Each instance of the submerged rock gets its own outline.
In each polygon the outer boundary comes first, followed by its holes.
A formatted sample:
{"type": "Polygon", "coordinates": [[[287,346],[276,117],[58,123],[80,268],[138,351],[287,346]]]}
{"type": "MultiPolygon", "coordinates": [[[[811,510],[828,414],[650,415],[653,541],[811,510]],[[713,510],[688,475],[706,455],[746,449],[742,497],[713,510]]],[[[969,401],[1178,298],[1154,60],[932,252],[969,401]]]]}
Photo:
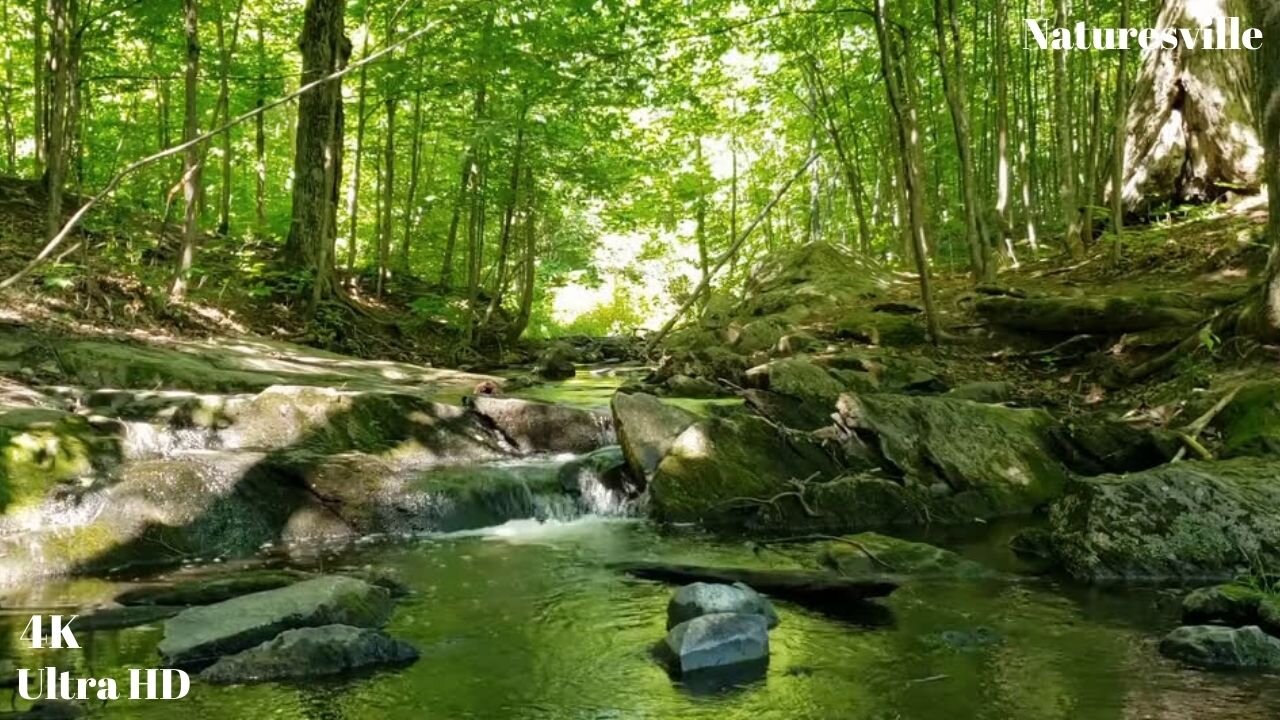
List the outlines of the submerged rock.
{"type": "Polygon", "coordinates": [[[1128,475],[1110,475],[1072,480],[1064,497],[1054,504],[1049,518],[1054,546],[1067,571],[1078,579],[1095,581],[1229,579],[1256,567],[1280,567],[1280,463],[1264,459],[1243,458],[1219,462],[1182,462],[1128,475]]]}
{"type": "Polygon", "coordinates": [[[387,591],[356,579],[342,576],[325,576],[277,589],[243,596],[213,605],[189,608],[165,623],[164,637],[157,648],[165,661],[175,666],[202,666],[214,661],[217,657],[247,649],[272,638],[285,630],[335,624],[372,628],[382,627],[389,617],[394,604],[387,591]]]}
{"type": "Polygon", "coordinates": [[[817,545],[819,562],[841,574],[852,577],[863,577],[877,573],[892,573],[918,577],[976,578],[995,574],[989,568],[960,556],[948,550],[924,543],[908,541],[871,532],[866,532],[841,539],[822,542],[817,545]]]}
{"type": "Polygon", "coordinates": [[[1265,633],[1255,625],[1242,628],[1229,628],[1218,626],[1184,626],[1174,630],[1161,641],[1160,650],[1162,654],[1197,667],[1212,669],[1274,670],[1280,669],[1280,640],[1265,633]]]}
{"type": "Polygon", "coordinates": [[[472,410],[487,420],[522,453],[546,452],[551,453],[585,453],[614,442],[613,424],[609,416],[584,409],[512,398],[473,396],[467,401],[472,410]]]}
{"type": "Polygon", "coordinates": [[[669,451],[676,438],[698,419],[697,415],[678,407],[664,403],[652,395],[617,393],[612,398],[611,405],[618,441],[635,479],[646,482],[669,451]]]}
{"type": "Polygon", "coordinates": [[[169,619],[182,611],[183,607],[148,605],[102,608],[78,617],[75,622],[75,631],[95,631],[124,629],[153,623],[169,619]]]}
{"type": "Polygon", "coordinates": [[[213,683],[225,684],[319,677],[391,665],[402,665],[417,661],[419,654],[413,646],[372,629],[333,624],[284,631],[273,639],[233,655],[223,657],[200,673],[200,679],[213,683]]]}
{"type": "Polygon", "coordinates": [[[672,658],[673,669],[682,674],[767,662],[769,655],[768,620],[764,615],[752,614],[717,613],[700,616],[677,625],[670,630],[664,643],[672,658]]]}
{"type": "Polygon", "coordinates": [[[696,582],[679,588],[668,603],[667,614],[667,628],[671,629],[677,625],[700,616],[721,613],[759,615],[767,619],[768,627],[775,627],[779,621],[777,614],[770,602],[750,587],[740,582],[731,584],[696,582]]]}
{"type": "Polygon", "coordinates": [[[162,585],[148,585],[129,589],[116,596],[116,602],[128,606],[144,606],[148,605],[177,606],[208,605],[243,595],[280,588],[296,583],[305,578],[301,573],[290,571],[255,570],[239,572],[228,577],[195,578],[162,585]]]}

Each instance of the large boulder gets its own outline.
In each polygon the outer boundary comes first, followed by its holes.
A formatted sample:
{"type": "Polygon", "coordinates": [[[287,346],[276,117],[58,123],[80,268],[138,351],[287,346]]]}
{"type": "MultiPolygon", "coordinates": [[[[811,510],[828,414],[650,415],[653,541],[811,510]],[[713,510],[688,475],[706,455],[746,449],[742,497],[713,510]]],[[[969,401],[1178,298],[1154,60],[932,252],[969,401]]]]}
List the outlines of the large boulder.
{"type": "Polygon", "coordinates": [[[664,403],[652,395],[617,393],[612,398],[611,405],[617,437],[633,475],[643,483],[656,471],[659,464],[670,450],[676,438],[698,419],[697,415],[681,408],[664,403]]]}
{"type": "Polygon", "coordinates": [[[1269,634],[1280,637],[1280,595],[1265,591],[1255,583],[1234,582],[1195,589],[1184,598],[1182,605],[1182,620],[1188,624],[1220,624],[1235,627],[1257,625],[1269,634]]]}
{"type": "Polygon", "coordinates": [[[1280,566],[1280,464],[1268,459],[1243,458],[1219,462],[1182,462],[1128,475],[1110,475],[1072,480],[1064,497],[1053,505],[1050,517],[1054,546],[1066,570],[1079,579],[1095,581],[1228,579],[1259,566],[1268,568],[1280,566]]]}
{"type": "Polygon", "coordinates": [[[390,637],[380,631],[346,625],[336,624],[288,630],[264,643],[236,654],[224,657],[202,671],[199,677],[207,682],[224,684],[308,678],[339,674],[378,667],[411,663],[418,659],[418,651],[407,643],[390,637]]]}
{"type": "Polygon", "coordinates": [[[768,628],[770,623],[764,615],[755,614],[716,613],[700,616],[675,626],[667,635],[665,645],[672,658],[673,668],[682,674],[746,665],[767,663],[769,652],[768,628]]]}
{"type": "Polygon", "coordinates": [[[380,628],[390,617],[394,602],[386,590],[353,578],[341,576],[324,576],[278,589],[242,596],[217,604],[189,608],[165,623],[164,637],[157,648],[165,661],[173,666],[190,667],[207,665],[221,656],[242,651],[271,639],[285,630],[335,624],[369,628],[380,628]]]}
{"type": "Polygon", "coordinates": [[[607,415],[574,407],[504,397],[476,396],[467,400],[471,409],[489,422],[522,453],[546,452],[559,453],[585,453],[614,442],[612,419],[607,415]]]}
{"type": "Polygon", "coordinates": [[[1174,630],[1161,641],[1160,650],[1162,654],[1194,666],[1209,669],[1266,670],[1280,670],[1280,640],[1267,634],[1255,625],[1242,628],[1229,628],[1218,626],[1184,626],[1174,630]]]}
{"type": "Polygon", "coordinates": [[[816,364],[805,358],[786,358],[747,370],[747,381],[756,388],[794,397],[810,403],[833,408],[838,396],[850,388],[825,368],[816,364]]]}
{"type": "Polygon", "coordinates": [[[667,614],[667,628],[670,629],[689,620],[705,615],[723,613],[758,615],[765,617],[770,628],[776,626],[779,621],[776,611],[768,600],[748,586],[740,582],[731,584],[695,582],[678,589],[668,603],[667,614]]]}
{"type": "Polygon", "coordinates": [[[652,477],[649,488],[651,508],[656,518],[668,522],[700,522],[708,526],[741,526],[747,519],[759,517],[761,509],[775,508],[783,516],[782,505],[803,512],[803,496],[805,484],[833,478],[841,472],[841,466],[820,443],[807,434],[787,432],[756,416],[740,414],[732,416],[708,418],[691,425],[675,439],[652,477]]]}
{"type": "Polygon", "coordinates": [[[908,488],[931,488],[950,497],[949,504],[964,506],[973,519],[1025,514],[1058,497],[1067,483],[1068,471],[1055,457],[1053,436],[1054,420],[1048,413],[1037,409],[1016,409],[945,397],[844,394],[838,404],[842,425],[853,433],[853,438],[870,452],[874,464],[902,478],[908,488]]]}

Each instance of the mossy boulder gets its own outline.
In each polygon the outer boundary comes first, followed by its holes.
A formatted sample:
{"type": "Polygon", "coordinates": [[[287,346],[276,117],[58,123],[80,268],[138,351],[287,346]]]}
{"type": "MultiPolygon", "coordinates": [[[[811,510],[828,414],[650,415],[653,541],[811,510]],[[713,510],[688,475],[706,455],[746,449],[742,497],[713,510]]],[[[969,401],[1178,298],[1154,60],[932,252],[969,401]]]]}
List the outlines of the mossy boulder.
{"type": "Polygon", "coordinates": [[[1215,419],[1214,425],[1222,435],[1222,457],[1280,455],[1280,380],[1249,383],[1242,387],[1231,402],[1215,419]]]}
{"type": "Polygon", "coordinates": [[[745,414],[732,416],[707,418],[689,426],[673,441],[650,481],[651,510],[658,519],[669,522],[700,522],[709,526],[739,526],[763,509],[801,508],[802,502],[793,496],[798,490],[796,483],[835,477],[842,468],[816,440],[804,434],[784,432],[761,418],[745,414]]]}
{"type": "Polygon", "coordinates": [[[0,513],[32,505],[44,500],[58,483],[79,479],[87,480],[94,475],[111,467],[121,458],[120,436],[111,428],[91,423],[83,417],[59,410],[30,407],[0,407],[0,513]]]}
{"type": "Polygon", "coordinates": [[[1256,583],[1239,581],[1231,583],[1199,588],[1184,597],[1182,605],[1182,620],[1188,624],[1221,624],[1233,627],[1256,625],[1273,636],[1280,637],[1280,595],[1269,591],[1256,583]]]}
{"type": "Polygon", "coordinates": [[[882,466],[889,474],[901,477],[908,487],[932,489],[940,485],[951,497],[947,503],[957,509],[966,508],[978,518],[1026,514],[1060,496],[1069,478],[1066,468],[1055,458],[1051,433],[1056,423],[1048,413],[1037,409],[1016,409],[943,397],[919,397],[896,395],[845,395],[841,396],[838,407],[843,425],[853,431],[857,439],[882,459],[882,466]]]}
{"type": "Polygon", "coordinates": [[[1093,581],[1139,580],[1176,581],[1229,579],[1259,566],[1266,568],[1280,567],[1280,464],[1269,459],[1242,458],[1218,462],[1183,462],[1127,475],[1109,475],[1071,480],[1064,496],[1053,505],[1050,515],[1054,544],[1066,570],[1079,579],[1093,581]]]}
{"type": "Polygon", "coordinates": [[[832,408],[840,394],[848,389],[838,378],[826,369],[805,358],[788,358],[774,361],[747,371],[748,382],[754,387],[793,397],[832,408]]]}
{"type": "Polygon", "coordinates": [[[1072,471],[1086,475],[1143,471],[1167,463],[1176,455],[1182,444],[1172,433],[1153,428],[1145,428],[1100,414],[1086,414],[1063,419],[1054,429],[1053,436],[1057,444],[1057,454],[1072,471]]]}
{"type": "Polygon", "coordinates": [[[618,440],[634,478],[641,483],[647,482],[671,448],[676,438],[699,418],[694,413],[661,401],[654,396],[641,393],[616,393],[611,400],[611,408],[618,440]]]}
{"type": "Polygon", "coordinates": [[[948,578],[965,579],[990,576],[994,572],[980,564],[966,559],[948,550],[924,543],[910,541],[870,532],[865,532],[835,540],[825,541],[817,545],[817,559],[820,564],[846,576],[865,576],[878,573],[891,573],[916,577],[948,578]]]}
{"type": "Polygon", "coordinates": [[[609,415],[575,407],[502,397],[476,396],[468,399],[468,406],[487,421],[522,453],[585,453],[615,442],[612,419],[609,415]]]}
{"type": "Polygon", "coordinates": [[[270,640],[250,649],[222,658],[200,673],[200,679],[210,683],[223,684],[307,679],[343,674],[380,667],[405,665],[417,660],[420,654],[413,646],[376,630],[336,624],[287,630],[270,640]]]}
{"type": "Polygon", "coordinates": [[[981,298],[974,306],[978,315],[992,324],[1006,328],[1037,333],[1114,335],[1166,327],[1192,327],[1204,318],[1204,310],[1196,309],[1191,299],[1160,293],[1149,293],[1133,296],[1101,296],[1020,298],[1004,296],[981,298]]]}
{"type": "Polygon", "coordinates": [[[850,309],[844,312],[835,324],[835,334],[839,337],[871,345],[891,347],[903,347],[923,344],[927,338],[923,319],[909,315],[879,312],[864,306],[850,309]]]}
{"type": "Polygon", "coordinates": [[[1176,629],[1162,640],[1159,647],[1162,654],[1196,667],[1214,670],[1280,670],[1280,640],[1266,633],[1255,625],[1236,629],[1217,626],[1185,626],[1176,629]]]}

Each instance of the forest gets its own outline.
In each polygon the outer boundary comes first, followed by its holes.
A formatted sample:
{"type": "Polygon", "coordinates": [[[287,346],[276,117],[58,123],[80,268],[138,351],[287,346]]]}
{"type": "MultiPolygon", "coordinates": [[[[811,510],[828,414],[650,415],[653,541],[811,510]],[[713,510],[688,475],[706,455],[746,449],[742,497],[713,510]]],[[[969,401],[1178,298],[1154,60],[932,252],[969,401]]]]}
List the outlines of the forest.
{"type": "Polygon", "coordinates": [[[177,707],[207,718],[448,717],[1273,718],[1280,706],[1280,200],[1280,94],[1280,5],[1254,0],[0,0],[0,686],[14,688],[9,717],[162,717],[177,707]],[[176,668],[190,676],[190,691],[171,703],[57,692],[33,670],[53,667],[84,677],[128,678],[128,668],[176,668]],[[45,651],[27,641],[28,620],[52,612],[76,614],[79,647],[45,651]],[[1147,29],[1170,42],[1120,44],[1115,28],[1147,29]],[[1208,44],[1206,27],[1261,42],[1208,44]],[[1053,28],[1089,42],[1049,43],[1053,28]]]}

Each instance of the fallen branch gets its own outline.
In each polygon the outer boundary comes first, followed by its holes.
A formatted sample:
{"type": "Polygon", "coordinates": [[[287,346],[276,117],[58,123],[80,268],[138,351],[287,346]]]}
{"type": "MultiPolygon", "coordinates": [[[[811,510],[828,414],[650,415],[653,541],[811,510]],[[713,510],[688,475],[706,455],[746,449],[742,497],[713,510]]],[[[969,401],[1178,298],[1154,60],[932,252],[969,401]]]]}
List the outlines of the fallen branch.
{"type": "Polygon", "coordinates": [[[1213,460],[1214,456],[1199,442],[1198,438],[1217,415],[1230,405],[1241,389],[1243,385],[1237,385],[1218,400],[1212,408],[1177,433],[1178,437],[1182,440],[1185,446],[1179,450],[1172,461],[1177,462],[1181,460],[1189,449],[1196,453],[1202,460],[1213,460]]]}

